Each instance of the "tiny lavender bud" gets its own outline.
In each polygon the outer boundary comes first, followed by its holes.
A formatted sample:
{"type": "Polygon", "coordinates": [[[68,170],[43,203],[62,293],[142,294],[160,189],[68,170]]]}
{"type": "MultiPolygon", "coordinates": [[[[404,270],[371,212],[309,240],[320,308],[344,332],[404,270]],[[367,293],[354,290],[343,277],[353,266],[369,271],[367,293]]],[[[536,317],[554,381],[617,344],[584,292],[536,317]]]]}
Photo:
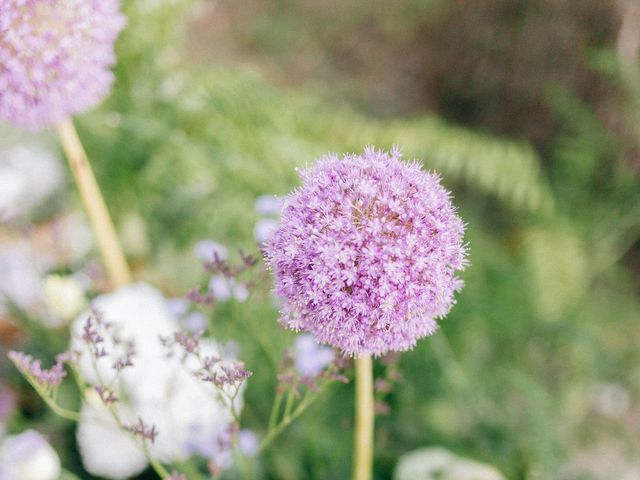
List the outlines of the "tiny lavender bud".
{"type": "Polygon", "coordinates": [[[4,0],[0,6],[0,118],[31,129],[36,129],[63,121],[72,114],[82,112],[96,105],[110,90],[114,75],[108,70],[115,62],[113,47],[115,39],[125,23],[117,0],[4,0]]]}
{"type": "Polygon", "coordinates": [[[138,418],[138,422],[136,424],[124,427],[125,430],[142,439],[147,440],[153,444],[158,434],[158,431],[154,425],[146,425],[141,418],[138,418]]]}
{"type": "Polygon", "coordinates": [[[313,167],[301,172],[302,186],[285,199],[280,224],[267,246],[267,260],[276,277],[276,292],[284,301],[280,322],[289,329],[310,331],[319,341],[335,346],[350,355],[367,354],[381,355],[389,351],[402,351],[412,348],[418,339],[434,333],[437,328],[436,319],[445,317],[454,303],[454,294],[462,288],[462,281],[454,274],[466,266],[466,249],[463,243],[464,225],[451,202],[451,195],[441,184],[437,175],[423,171],[420,164],[403,162],[399,150],[395,149],[388,153],[367,148],[363,155],[325,156],[313,167]]]}

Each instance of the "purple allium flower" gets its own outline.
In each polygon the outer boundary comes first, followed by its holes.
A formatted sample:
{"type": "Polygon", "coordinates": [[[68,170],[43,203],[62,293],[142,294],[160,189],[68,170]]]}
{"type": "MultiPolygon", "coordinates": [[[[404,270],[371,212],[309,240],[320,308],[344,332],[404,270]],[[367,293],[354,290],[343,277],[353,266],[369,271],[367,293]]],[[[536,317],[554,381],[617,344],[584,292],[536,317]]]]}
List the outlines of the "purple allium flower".
{"type": "Polygon", "coordinates": [[[294,343],[294,362],[296,370],[302,375],[309,377],[314,377],[320,374],[334,359],[334,351],[329,347],[318,345],[313,336],[309,334],[302,334],[297,337],[294,343]]]}
{"type": "Polygon", "coordinates": [[[362,155],[324,156],[315,167],[301,171],[302,187],[296,190],[285,200],[280,225],[267,247],[267,260],[276,277],[276,293],[285,299],[280,321],[287,328],[310,331],[319,341],[333,345],[348,354],[383,354],[389,351],[402,351],[412,348],[418,339],[431,334],[437,329],[436,319],[446,316],[454,302],[454,295],[464,284],[454,273],[466,266],[466,249],[463,243],[464,223],[457,215],[449,192],[441,185],[438,175],[423,171],[418,162],[402,162],[398,148],[388,153],[367,147],[362,155]]]}
{"type": "Polygon", "coordinates": [[[118,0],[3,0],[0,6],[0,119],[32,129],[36,129],[65,120],[70,115],[84,111],[96,105],[110,90],[114,77],[109,69],[115,62],[113,45],[118,34],[125,24],[125,17],[120,13],[118,0]]]}

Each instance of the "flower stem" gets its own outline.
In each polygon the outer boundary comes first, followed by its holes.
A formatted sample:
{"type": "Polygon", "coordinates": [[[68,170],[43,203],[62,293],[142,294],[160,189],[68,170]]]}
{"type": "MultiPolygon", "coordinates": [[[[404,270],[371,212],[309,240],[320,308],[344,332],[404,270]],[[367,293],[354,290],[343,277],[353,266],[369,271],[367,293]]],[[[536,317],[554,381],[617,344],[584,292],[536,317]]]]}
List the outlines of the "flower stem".
{"type": "Polygon", "coordinates": [[[289,415],[284,417],[281,421],[272,428],[269,429],[266,435],[260,444],[259,451],[263,451],[268,446],[272,443],[274,439],[306,410],[325,390],[333,382],[324,382],[317,391],[312,394],[305,396],[303,400],[297,405],[289,415]]]}
{"type": "Polygon", "coordinates": [[[269,419],[268,430],[269,431],[273,429],[277,423],[278,418],[281,408],[283,396],[283,393],[278,392],[274,401],[269,419]]]}
{"type": "Polygon", "coordinates": [[[353,480],[371,480],[373,472],[374,428],[374,404],[372,359],[370,355],[362,355],[355,358],[356,393],[355,400],[356,405],[355,424],[353,480]]]}
{"type": "Polygon", "coordinates": [[[131,274],[118,240],[114,227],[105,202],[95,178],[85,152],[71,119],[65,121],[58,126],[58,133],[76,183],[78,187],[85,209],[91,224],[109,276],[112,283],[116,288],[131,282],[131,274]]]}

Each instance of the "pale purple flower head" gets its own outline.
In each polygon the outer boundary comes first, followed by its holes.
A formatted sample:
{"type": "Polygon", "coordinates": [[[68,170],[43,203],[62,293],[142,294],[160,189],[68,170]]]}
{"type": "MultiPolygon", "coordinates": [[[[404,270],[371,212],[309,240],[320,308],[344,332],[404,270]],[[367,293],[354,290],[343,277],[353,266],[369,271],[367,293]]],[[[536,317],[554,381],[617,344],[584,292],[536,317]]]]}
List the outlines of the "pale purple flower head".
{"type": "Polygon", "coordinates": [[[454,273],[466,266],[466,249],[463,243],[464,225],[451,202],[451,195],[440,183],[439,176],[424,171],[419,163],[402,161],[400,150],[394,149],[388,153],[367,147],[362,155],[324,156],[314,167],[301,171],[302,186],[285,199],[280,225],[267,246],[267,260],[276,277],[276,293],[284,299],[280,322],[290,329],[310,331],[318,341],[332,345],[351,355],[362,354],[380,355],[390,351],[402,351],[412,348],[418,339],[433,333],[437,327],[436,319],[446,316],[454,302],[454,295],[463,285],[454,273]]]}
{"type": "Polygon", "coordinates": [[[126,22],[120,11],[118,0],[1,0],[0,5],[0,119],[34,130],[63,121],[73,114],[82,112],[96,105],[109,93],[113,80],[113,75],[109,69],[115,62],[114,41],[126,22]]]}
{"type": "Polygon", "coordinates": [[[335,356],[333,349],[328,347],[319,345],[311,334],[301,334],[295,339],[294,346],[294,364],[297,371],[302,375],[309,377],[316,377],[328,366],[333,362],[335,356]]]}

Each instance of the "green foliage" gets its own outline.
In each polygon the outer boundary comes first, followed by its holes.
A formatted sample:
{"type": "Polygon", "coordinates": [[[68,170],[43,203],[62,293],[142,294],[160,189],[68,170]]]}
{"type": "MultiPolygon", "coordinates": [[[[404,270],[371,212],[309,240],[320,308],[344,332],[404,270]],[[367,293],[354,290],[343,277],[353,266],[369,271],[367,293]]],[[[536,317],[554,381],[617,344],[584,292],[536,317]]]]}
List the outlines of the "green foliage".
{"type": "MultiPolygon", "coordinates": [[[[442,445],[459,455],[494,464],[510,479],[556,478],[572,451],[579,451],[595,433],[590,389],[601,381],[616,382],[638,399],[637,313],[640,305],[632,274],[617,262],[640,235],[640,191],[637,177],[620,158],[626,146],[581,99],[558,89],[549,95],[549,104],[562,121],[544,163],[529,145],[451,124],[431,115],[398,119],[373,118],[354,106],[327,99],[305,88],[290,90],[275,86],[250,69],[227,65],[199,66],[191,64],[180,40],[195,3],[191,0],[125,1],[130,23],[120,41],[116,89],[106,104],[77,123],[111,208],[130,239],[145,231],[149,245],[129,249],[139,266],[137,274],[176,296],[207,279],[189,250],[196,241],[207,237],[257,254],[252,234],[255,198],[263,193],[283,195],[298,184],[295,168],[309,164],[324,152],[360,151],[368,143],[384,148],[399,144],[407,157],[423,159],[426,166],[442,173],[445,184],[452,188],[468,227],[471,266],[464,276],[466,286],[438,334],[401,357],[404,379],[390,396],[391,415],[377,419],[377,478],[390,478],[400,456],[422,446],[442,445]]],[[[336,385],[278,439],[255,464],[255,479],[346,478],[350,468],[353,398],[352,386],[336,385]]],[[[269,277],[257,273],[258,289],[245,305],[224,304],[212,313],[213,335],[239,341],[242,358],[254,373],[246,393],[245,425],[263,434],[276,382],[273,372],[294,335],[279,328],[269,292],[269,277]]]]}

